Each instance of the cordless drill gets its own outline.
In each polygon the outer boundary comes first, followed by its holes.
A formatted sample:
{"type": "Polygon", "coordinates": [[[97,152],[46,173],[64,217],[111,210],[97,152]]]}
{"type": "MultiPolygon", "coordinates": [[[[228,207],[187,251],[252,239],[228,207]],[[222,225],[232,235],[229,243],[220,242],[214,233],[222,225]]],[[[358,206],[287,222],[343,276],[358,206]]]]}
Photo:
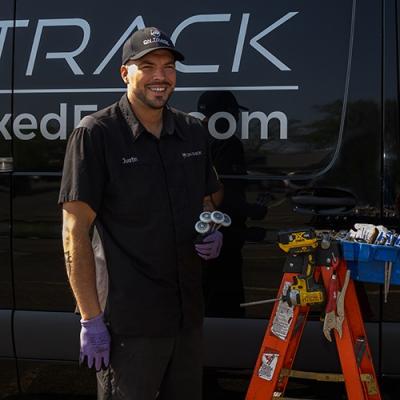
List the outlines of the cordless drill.
{"type": "Polygon", "coordinates": [[[288,288],[286,293],[282,296],[281,300],[287,302],[289,306],[296,305],[304,306],[305,305],[313,305],[322,304],[325,300],[325,291],[323,285],[314,281],[315,256],[315,250],[318,246],[318,242],[314,230],[307,228],[308,229],[281,231],[278,236],[278,244],[280,248],[288,254],[284,268],[284,272],[292,272],[301,274],[293,277],[293,282],[288,288]]]}

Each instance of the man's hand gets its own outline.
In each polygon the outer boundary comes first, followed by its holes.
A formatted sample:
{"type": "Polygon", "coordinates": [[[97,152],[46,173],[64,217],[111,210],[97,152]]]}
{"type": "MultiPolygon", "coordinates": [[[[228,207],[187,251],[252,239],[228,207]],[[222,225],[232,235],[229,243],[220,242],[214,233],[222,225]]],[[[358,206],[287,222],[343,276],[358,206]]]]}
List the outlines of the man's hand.
{"type": "Polygon", "coordinates": [[[107,368],[109,364],[110,352],[110,335],[106,326],[103,320],[103,313],[94,318],[87,320],[81,319],[80,348],[80,364],[84,363],[86,357],[88,367],[92,368],[94,365],[97,372],[102,368],[102,364],[107,368]]]}
{"type": "Polygon", "coordinates": [[[202,243],[195,244],[195,248],[199,256],[205,260],[208,260],[216,258],[219,256],[223,241],[223,237],[222,233],[218,231],[214,231],[214,232],[208,235],[203,239],[202,243]]]}

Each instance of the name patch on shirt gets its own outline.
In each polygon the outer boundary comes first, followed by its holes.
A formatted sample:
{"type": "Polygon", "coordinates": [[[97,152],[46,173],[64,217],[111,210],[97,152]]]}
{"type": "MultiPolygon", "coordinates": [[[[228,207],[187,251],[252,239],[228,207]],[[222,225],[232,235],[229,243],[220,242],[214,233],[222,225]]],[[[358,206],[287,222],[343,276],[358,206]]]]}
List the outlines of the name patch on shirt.
{"type": "Polygon", "coordinates": [[[140,160],[136,157],[133,156],[128,158],[122,157],[122,164],[124,165],[129,164],[133,164],[139,161],[140,160]]]}
{"type": "Polygon", "coordinates": [[[192,157],[197,157],[202,155],[202,151],[200,150],[198,151],[190,152],[186,152],[182,153],[182,155],[184,159],[192,157]]]}

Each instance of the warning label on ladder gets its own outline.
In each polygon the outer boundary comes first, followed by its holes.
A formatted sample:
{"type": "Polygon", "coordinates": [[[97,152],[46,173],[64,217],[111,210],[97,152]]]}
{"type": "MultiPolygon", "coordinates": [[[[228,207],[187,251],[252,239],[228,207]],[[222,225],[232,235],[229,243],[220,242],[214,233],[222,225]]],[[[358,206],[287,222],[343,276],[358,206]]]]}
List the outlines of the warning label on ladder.
{"type": "Polygon", "coordinates": [[[260,367],[258,372],[258,376],[262,379],[268,380],[268,381],[272,380],[276,366],[278,361],[279,355],[275,350],[271,349],[265,349],[265,350],[262,356],[262,363],[260,367]]]}
{"type": "MultiPolygon", "coordinates": [[[[293,319],[293,307],[289,306],[287,303],[280,300],[272,325],[271,332],[276,336],[282,340],[286,339],[290,326],[293,319]]],[[[289,282],[285,282],[282,293],[284,295],[286,295],[288,288],[291,283],[289,282]]]]}

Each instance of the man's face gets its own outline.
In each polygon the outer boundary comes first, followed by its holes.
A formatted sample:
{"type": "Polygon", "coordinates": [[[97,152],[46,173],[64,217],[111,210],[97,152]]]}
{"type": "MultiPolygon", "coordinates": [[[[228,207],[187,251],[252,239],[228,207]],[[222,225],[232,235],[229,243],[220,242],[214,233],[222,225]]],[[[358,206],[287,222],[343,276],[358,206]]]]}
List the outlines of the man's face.
{"type": "Polygon", "coordinates": [[[131,101],[139,100],[146,106],[155,109],[162,109],[172,94],[176,84],[176,80],[175,59],[172,53],[168,50],[160,49],[149,53],[137,60],[130,61],[121,67],[121,77],[127,83],[128,97],[131,101]]]}

